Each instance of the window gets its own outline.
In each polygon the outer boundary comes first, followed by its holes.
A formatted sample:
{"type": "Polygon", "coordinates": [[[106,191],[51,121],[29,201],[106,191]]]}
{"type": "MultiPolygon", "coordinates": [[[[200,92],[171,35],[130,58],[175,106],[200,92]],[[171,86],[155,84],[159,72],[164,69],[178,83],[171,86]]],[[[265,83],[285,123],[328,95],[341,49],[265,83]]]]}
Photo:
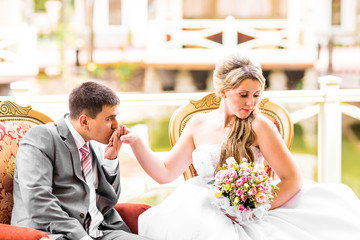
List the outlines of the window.
{"type": "Polygon", "coordinates": [[[341,0],[332,0],[332,11],[331,22],[333,26],[340,26],[341,24],[341,0]]]}
{"type": "Polygon", "coordinates": [[[121,25],[122,23],[121,4],[121,0],[109,0],[109,25],[121,25]]]}

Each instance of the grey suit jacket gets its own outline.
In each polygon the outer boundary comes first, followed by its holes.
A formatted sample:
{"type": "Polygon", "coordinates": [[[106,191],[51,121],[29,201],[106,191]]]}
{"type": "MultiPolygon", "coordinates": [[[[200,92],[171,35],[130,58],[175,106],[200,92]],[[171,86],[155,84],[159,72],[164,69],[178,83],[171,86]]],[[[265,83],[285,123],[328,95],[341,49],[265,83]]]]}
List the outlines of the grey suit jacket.
{"type": "MultiPolygon", "coordinates": [[[[52,233],[60,233],[71,239],[79,239],[86,235],[84,224],[89,205],[89,189],[83,177],[79,154],[74,140],[63,118],[61,118],[58,122],[32,127],[25,135],[20,144],[15,161],[14,186],[14,204],[12,215],[11,224],[39,229],[52,233]]],[[[120,193],[120,174],[118,168],[115,175],[109,175],[101,164],[103,153],[101,144],[90,140],[90,151],[98,167],[97,207],[104,216],[104,220],[100,227],[102,229],[117,229],[131,232],[114,208],[120,193]]]]}

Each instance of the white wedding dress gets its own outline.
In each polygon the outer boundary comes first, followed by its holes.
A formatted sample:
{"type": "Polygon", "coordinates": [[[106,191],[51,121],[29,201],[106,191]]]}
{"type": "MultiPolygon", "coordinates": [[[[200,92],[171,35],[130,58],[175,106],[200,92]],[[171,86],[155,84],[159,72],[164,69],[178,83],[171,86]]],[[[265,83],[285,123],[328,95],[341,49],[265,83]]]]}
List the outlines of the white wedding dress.
{"type": "MultiPolygon", "coordinates": [[[[360,239],[360,200],[350,188],[342,184],[321,184],[309,180],[305,180],[303,187],[295,196],[282,206],[269,212],[262,220],[257,220],[240,225],[235,223],[211,203],[213,196],[207,183],[211,179],[220,154],[220,145],[207,145],[196,148],[193,153],[193,163],[199,175],[185,182],[180,186],[166,199],[160,204],[144,212],[139,218],[139,234],[157,240],[209,240],[214,239],[219,240],[223,239],[230,240],[258,240],[267,239],[276,240],[283,239],[290,240],[297,239],[301,240],[316,239],[330,240],[335,239],[360,239]]],[[[258,164],[263,163],[263,158],[259,150],[254,147],[253,151],[258,164]]]]}

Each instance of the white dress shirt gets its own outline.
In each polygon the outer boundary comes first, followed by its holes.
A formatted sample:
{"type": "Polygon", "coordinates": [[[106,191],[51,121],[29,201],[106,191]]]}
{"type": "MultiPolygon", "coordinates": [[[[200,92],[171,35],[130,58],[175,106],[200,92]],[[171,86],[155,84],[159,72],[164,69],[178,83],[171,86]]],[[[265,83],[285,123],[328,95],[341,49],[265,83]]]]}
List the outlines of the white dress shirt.
{"type": "MultiPolygon", "coordinates": [[[[81,154],[80,150],[83,146],[85,144],[85,141],[72,125],[68,116],[65,117],[65,122],[71,133],[73,137],[79,153],[79,160],[81,164],[81,154]]],[[[98,160],[102,162],[100,162],[105,169],[109,174],[115,174],[116,170],[118,166],[119,162],[118,160],[100,159],[98,160]]],[[[98,176],[97,165],[94,161],[90,154],[92,170],[94,179],[95,189],[99,188],[98,187],[98,176]]],[[[89,236],[85,236],[79,240],[89,240],[93,239],[89,236]]],[[[89,146],[89,145],[88,141],[86,144],[89,146]]]]}

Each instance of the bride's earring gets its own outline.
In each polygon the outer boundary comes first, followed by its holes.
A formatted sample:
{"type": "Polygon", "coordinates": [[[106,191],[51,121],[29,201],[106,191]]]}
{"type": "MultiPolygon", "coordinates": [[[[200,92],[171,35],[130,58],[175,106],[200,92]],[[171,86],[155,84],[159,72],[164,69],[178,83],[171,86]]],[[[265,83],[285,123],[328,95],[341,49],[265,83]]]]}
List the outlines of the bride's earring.
{"type": "Polygon", "coordinates": [[[226,99],[226,96],[224,91],[222,91],[221,90],[220,95],[222,99],[226,99]]]}

